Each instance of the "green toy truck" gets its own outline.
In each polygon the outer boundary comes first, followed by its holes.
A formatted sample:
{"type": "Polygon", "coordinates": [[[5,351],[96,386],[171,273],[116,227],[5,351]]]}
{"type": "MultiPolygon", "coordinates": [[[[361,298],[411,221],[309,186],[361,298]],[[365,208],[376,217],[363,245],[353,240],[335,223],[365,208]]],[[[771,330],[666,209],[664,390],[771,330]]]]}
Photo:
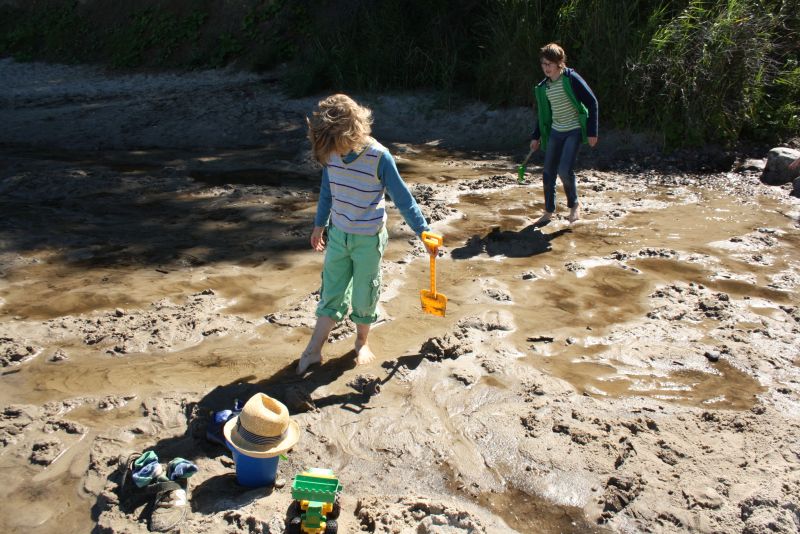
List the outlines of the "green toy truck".
{"type": "Polygon", "coordinates": [[[340,512],[339,495],[342,489],[341,485],[331,469],[311,468],[296,476],[292,485],[292,496],[293,500],[287,534],[337,534],[338,526],[336,520],[340,512]]]}

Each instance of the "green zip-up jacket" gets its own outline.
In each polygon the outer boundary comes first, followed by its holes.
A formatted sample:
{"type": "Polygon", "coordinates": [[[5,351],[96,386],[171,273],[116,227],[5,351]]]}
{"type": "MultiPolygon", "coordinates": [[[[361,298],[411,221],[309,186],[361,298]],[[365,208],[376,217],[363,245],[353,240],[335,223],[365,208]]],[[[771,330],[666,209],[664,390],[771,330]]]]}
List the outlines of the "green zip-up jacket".
{"type": "MultiPolygon", "coordinates": [[[[570,68],[565,68],[561,77],[565,93],[577,111],[580,123],[583,143],[588,143],[588,137],[597,137],[598,125],[598,101],[594,94],[585,81],[577,72],[570,68]]],[[[552,109],[546,95],[547,77],[535,86],[534,93],[537,105],[537,115],[538,119],[532,134],[532,140],[541,139],[541,150],[546,150],[552,124],[552,109]]]]}

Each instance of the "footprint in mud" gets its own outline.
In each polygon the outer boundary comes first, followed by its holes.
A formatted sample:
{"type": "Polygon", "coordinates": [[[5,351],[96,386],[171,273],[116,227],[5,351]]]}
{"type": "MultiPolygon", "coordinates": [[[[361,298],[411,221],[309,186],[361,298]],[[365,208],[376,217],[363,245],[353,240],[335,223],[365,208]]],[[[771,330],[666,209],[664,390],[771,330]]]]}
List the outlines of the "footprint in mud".
{"type": "Polygon", "coordinates": [[[220,314],[216,311],[225,306],[226,301],[216,296],[211,289],[188,296],[183,304],[176,304],[165,298],[151,304],[147,310],[124,310],[119,308],[113,311],[74,316],[66,316],[47,321],[45,325],[51,330],[50,337],[57,339],[62,336],[61,332],[75,332],[85,345],[93,346],[113,355],[121,355],[154,351],[173,351],[199,344],[206,338],[246,332],[253,326],[252,322],[237,316],[220,314]]]}
{"type": "MultiPolygon", "coordinates": [[[[304,327],[310,329],[314,328],[316,321],[315,311],[316,307],[319,302],[319,291],[315,291],[307,296],[287,310],[271,313],[265,316],[267,322],[283,327],[292,328],[304,327]]],[[[355,324],[348,318],[336,323],[328,337],[328,342],[336,342],[350,337],[355,334],[356,329],[355,324]]],[[[379,313],[382,322],[389,320],[387,314],[381,312],[382,308],[379,302],[379,313]]]]}
{"type": "Polygon", "coordinates": [[[446,532],[455,534],[462,533],[484,533],[494,531],[503,526],[489,516],[482,518],[454,504],[448,504],[424,498],[404,497],[393,502],[388,499],[374,498],[361,499],[356,515],[364,529],[370,532],[382,533],[399,532],[417,532],[421,533],[446,532]]]}

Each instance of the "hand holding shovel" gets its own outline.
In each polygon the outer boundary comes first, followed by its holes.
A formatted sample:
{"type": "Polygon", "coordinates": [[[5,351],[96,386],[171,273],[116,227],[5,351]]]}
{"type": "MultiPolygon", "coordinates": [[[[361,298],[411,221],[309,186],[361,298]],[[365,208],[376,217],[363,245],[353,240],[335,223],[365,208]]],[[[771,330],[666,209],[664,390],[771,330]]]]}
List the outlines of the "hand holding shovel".
{"type": "Polygon", "coordinates": [[[436,250],[443,245],[443,236],[429,232],[423,232],[421,237],[428,249],[434,251],[430,256],[430,290],[421,290],[420,295],[422,308],[423,312],[442,317],[444,317],[447,303],[447,297],[440,293],[436,293],[436,272],[435,268],[436,250]]]}
{"type": "Polygon", "coordinates": [[[517,168],[518,174],[518,183],[521,184],[524,182],[526,169],[528,162],[535,150],[536,149],[531,149],[524,160],[522,164],[517,168]]]}

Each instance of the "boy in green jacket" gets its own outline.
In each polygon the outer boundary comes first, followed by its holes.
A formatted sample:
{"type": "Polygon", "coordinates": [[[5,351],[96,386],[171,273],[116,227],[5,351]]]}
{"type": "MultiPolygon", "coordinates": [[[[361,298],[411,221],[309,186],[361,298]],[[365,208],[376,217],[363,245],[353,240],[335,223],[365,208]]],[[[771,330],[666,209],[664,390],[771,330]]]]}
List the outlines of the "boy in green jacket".
{"type": "Polygon", "coordinates": [[[543,225],[549,222],[556,210],[555,197],[556,176],[560,175],[570,210],[569,223],[579,219],[579,206],[574,168],[579,147],[582,142],[594,147],[598,139],[598,102],[590,87],[576,71],[566,67],[566,55],[562,47],[555,43],[550,43],[540,49],[540,63],[546,77],[534,89],[536,99],[538,119],[532,134],[531,150],[536,151],[541,146],[545,153],[543,176],[545,203],[545,211],[535,224],[543,225]]]}

